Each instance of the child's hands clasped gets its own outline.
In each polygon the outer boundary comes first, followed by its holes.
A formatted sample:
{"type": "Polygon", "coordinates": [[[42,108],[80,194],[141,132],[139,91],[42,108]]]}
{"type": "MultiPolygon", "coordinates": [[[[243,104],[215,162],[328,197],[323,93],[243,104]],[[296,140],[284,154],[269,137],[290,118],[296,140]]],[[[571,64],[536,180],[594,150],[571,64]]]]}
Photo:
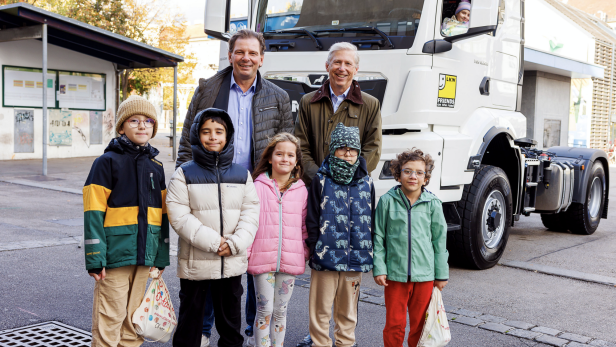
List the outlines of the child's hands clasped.
{"type": "Polygon", "coordinates": [[[375,276],[374,279],[376,284],[382,286],[388,286],[388,284],[386,282],[386,275],[378,275],[380,276],[375,276]]]}
{"type": "Polygon", "coordinates": [[[448,283],[448,281],[441,281],[435,280],[434,283],[434,287],[437,287],[441,292],[444,288],[448,283]]]}
{"type": "Polygon", "coordinates": [[[224,237],[221,237],[221,241],[220,246],[218,250],[217,255],[222,256],[220,257],[231,256],[232,254],[229,245],[224,237]]]}

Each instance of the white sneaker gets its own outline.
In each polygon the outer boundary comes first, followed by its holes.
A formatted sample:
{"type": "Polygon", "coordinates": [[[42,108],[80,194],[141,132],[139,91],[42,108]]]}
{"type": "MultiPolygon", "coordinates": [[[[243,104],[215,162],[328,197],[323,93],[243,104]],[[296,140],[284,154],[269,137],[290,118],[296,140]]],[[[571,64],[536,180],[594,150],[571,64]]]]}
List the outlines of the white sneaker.
{"type": "Polygon", "coordinates": [[[256,347],[255,341],[255,337],[253,336],[249,336],[251,337],[248,337],[246,345],[248,347],[256,347]]]}
{"type": "Polygon", "coordinates": [[[209,347],[210,345],[210,341],[208,337],[204,335],[202,335],[202,337],[200,347],[209,347]]]}

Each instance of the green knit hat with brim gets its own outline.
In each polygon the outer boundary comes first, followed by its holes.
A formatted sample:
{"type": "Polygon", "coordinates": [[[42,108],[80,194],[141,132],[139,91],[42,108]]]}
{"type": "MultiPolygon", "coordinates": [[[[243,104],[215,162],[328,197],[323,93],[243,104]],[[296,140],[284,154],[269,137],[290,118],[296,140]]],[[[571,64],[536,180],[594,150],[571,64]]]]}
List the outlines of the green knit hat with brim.
{"type": "Polygon", "coordinates": [[[343,147],[347,147],[356,149],[361,153],[361,147],[359,131],[359,127],[347,127],[342,123],[338,123],[331,135],[330,146],[330,155],[334,155],[336,149],[343,147]]]}

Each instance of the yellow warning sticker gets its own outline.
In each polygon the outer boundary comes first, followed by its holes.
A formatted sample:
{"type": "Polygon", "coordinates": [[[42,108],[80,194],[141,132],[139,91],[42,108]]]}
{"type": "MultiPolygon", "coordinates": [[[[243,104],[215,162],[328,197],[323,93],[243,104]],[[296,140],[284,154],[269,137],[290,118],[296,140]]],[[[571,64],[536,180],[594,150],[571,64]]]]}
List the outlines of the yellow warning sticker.
{"type": "Polygon", "coordinates": [[[437,107],[448,107],[453,108],[455,105],[456,91],[457,77],[453,75],[439,74],[439,87],[437,103],[437,107]]]}

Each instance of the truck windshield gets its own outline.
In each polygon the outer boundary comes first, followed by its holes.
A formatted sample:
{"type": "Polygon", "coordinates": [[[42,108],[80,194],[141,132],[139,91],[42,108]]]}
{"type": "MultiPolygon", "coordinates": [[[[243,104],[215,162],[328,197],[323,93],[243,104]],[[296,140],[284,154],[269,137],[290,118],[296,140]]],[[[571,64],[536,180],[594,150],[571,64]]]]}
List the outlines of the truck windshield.
{"type": "MultiPolygon", "coordinates": [[[[260,0],[256,21],[256,30],[265,33],[265,39],[289,39],[312,40],[308,35],[302,34],[297,30],[285,31],[292,28],[307,30],[318,39],[331,37],[343,42],[347,37],[349,42],[358,43],[353,39],[359,37],[376,38],[375,42],[380,42],[381,48],[385,49],[390,46],[389,42],[393,42],[396,48],[409,48],[419,26],[424,0],[294,0],[290,2],[286,0],[260,0]]],[[[318,47],[318,45],[299,45],[295,48],[307,47],[318,47]]],[[[325,50],[330,45],[324,42],[325,50]]],[[[371,46],[359,48],[375,48],[371,46]]]]}

